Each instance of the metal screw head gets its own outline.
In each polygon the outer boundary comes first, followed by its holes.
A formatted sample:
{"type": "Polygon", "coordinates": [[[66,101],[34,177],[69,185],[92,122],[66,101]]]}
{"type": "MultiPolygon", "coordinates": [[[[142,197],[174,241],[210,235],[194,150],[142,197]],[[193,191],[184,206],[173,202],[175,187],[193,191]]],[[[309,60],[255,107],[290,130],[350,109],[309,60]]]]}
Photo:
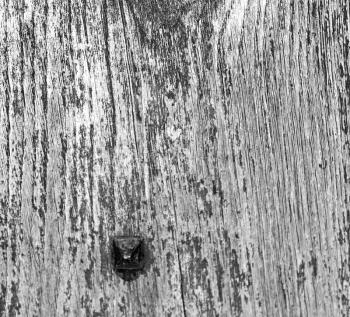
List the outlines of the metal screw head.
{"type": "Polygon", "coordinates": [[[115,269],[118,271],[137,271],[142,269],[145,263],[145,253],[144,242],[142,238],[138,236],[118,236],[114,238],[113,243],[115,262],[115,269]]]}

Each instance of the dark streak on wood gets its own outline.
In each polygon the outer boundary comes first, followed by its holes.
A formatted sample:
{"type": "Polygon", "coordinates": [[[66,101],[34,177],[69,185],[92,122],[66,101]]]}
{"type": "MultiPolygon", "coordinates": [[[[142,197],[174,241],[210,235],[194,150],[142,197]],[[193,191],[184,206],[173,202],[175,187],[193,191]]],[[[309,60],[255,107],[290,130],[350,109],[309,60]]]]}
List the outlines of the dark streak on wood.
{"type": "MultiPolygon", "coordinates": [[[[1,131],[0,135],[4,135],[1,139],[1,145],[2,151],[0,151],[1,163],[1,174],[0,211],[1,245],[1,279],[0,316],[6,313],[6,301],[8,292],[7,273],[8,272],[7,265],[8,236],[9,236],[8,228],[9,210],[9,177],[10,155],[10,102],[8,62],[9,58],[8,45],[7,47],[8,37],[7,31],[4,27],[2,34],[1,42],[6,44],[0,46],[1,52],[1,87],[0,110],[1,118],[0,127],[1,131]]],[[[8,12],[8,7],[7,2],[2,4],[5,9],[2,15],[5,26],[7,22],[8,12]]]]}

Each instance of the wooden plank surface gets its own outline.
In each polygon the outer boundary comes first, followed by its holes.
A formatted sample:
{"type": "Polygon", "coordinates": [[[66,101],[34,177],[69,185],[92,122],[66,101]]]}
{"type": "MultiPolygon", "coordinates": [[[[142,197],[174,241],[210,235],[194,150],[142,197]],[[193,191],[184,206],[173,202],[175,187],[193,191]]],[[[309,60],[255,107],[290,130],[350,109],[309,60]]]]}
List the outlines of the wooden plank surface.
{"type": "Polygon", "coordinates": [[[345,0],[213,0],[209,1],[169,0],[82,0],[0,0],[0,316],[348,316],[350,312],[350,146],[349,3],[345,0]],[[113,271],[111,241],[118,234],[140,234],[148,244],[150,259],[145,270],[135,281],[125,281],[113,271]]]}

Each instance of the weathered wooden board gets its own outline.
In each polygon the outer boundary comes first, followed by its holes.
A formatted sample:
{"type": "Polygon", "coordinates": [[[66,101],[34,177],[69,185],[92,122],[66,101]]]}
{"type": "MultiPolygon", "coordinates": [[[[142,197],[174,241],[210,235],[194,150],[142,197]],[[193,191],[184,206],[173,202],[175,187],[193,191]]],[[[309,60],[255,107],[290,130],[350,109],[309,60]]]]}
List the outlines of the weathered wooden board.
{"type": "Polygon", "coordinates": [[[345,0],[210,0],[138,0],[0,0],[0,316],[350,316],[350,145],[349,2],[345,0]],[[145,273],[133,281],[124,281],[114,273],[110,247],[113,236],[124,233],[141,234],[148,243],[152,257],[145,273]]]}

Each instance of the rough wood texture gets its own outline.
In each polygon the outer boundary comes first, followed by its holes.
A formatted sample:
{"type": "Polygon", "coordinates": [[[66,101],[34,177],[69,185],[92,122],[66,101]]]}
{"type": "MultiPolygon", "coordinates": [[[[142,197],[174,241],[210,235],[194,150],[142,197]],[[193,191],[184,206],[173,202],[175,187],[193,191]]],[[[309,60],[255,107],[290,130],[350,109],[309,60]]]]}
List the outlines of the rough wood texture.
{"type": "Polygon", "coordinates": [[[150,0],[0,0],[0,316],[349,316],[350,176],[350,109],[349,2],[345,0],[228,0],[224,1],[150,0]],[[122,281],[113,271],[109,244],[114,235],[128,232],[143,235],[152,251],[152,262],[145,274],[131,282],[122,281]]]}

